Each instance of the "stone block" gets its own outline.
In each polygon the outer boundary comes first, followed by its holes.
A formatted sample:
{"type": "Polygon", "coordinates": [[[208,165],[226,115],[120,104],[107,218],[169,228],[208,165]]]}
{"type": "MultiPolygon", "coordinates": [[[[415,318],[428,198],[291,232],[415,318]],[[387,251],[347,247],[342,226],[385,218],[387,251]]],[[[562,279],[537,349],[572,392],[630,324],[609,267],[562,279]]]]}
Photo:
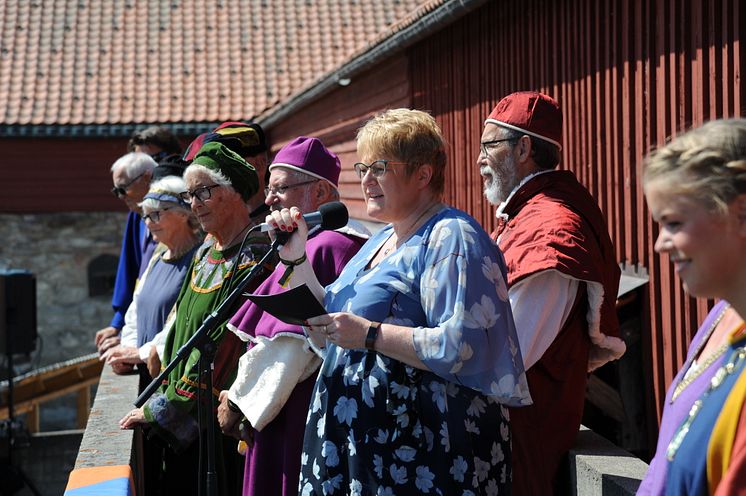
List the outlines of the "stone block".
{"type": "Polygon", "coordinates": [[[573,495],[586,496],[633,496],[645,475],[648,465],[639,459],[586,428],[582,426],[577,438],[569,454],[570,466],[570,481],[573,495]]]}

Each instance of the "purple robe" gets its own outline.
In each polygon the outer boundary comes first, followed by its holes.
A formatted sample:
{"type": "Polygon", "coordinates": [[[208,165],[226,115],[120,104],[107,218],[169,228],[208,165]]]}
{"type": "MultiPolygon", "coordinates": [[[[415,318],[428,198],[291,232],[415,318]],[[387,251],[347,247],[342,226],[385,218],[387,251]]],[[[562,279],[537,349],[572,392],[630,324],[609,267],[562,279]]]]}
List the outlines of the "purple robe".
{"type": "MultiPolygon", "coordinates": [[[[315,380],[313,375],[296,386],[280,412],[263,430],[254,432],[254,446],[247,451],[242,495],[297,495],[301,456],[306,417],[315,380]]],[[[347,263],[363,244],[365,239],[346,235],[336,231],[322,231],[307,241],[306,254],[321,285],[326,286],[334,281],[347,263]]],[[[302,327],[283,323],[247,300],[229,323],[250,336],[249,350],[253,345],[252,341],[257,337],[273,338],[284,335],[305,336],[302,327]]],[[[279,264],[276,269],[257,289],[254,294],[264,295],[280,293],[286,291],[277,283],[285,271],[285,266],[279,264]]]]}
{"type": "Polygon", "coordinates": [[[693,404],[709,386],[711,378],[721,365],[725,355],[720,356],[682,391],[673,403],[670,402],[673,392],[684,376],[688,368],[687,364],[691,363],[692,354],[696,352],[714,322],[727,306],[727,302],[721,300],[713,308],[702,323],[690,345],[685,366],[680,369],[667,391],[655,456],[651,462],[646,475],[638,490],[637,495],[661,495],[665,493],[668,464],[666,453],[669,444],[677,429],[687,417],[693,404]]]}

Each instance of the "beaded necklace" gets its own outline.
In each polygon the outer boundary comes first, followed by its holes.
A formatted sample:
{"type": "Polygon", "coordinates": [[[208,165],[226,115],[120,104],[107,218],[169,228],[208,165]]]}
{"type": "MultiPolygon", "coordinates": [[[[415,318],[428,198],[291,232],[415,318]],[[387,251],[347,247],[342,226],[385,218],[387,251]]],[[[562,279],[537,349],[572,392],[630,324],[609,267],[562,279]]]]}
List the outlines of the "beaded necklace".
{"type": "MultiPolygon", "coordinates": [[[[729,376],[735,372],[740,372],[746,357],[746,345],[735,348],[726,361],[716,372],[713,376],[707,389],[700,398],[695,401],[690,410],[687,418],[677,430],[670,443],[667,449],[666,454],[668,461],[673,461],[686,436],[688,433],[692,424],[702,409],[704,402],[710,394],[720,386],[729,376]]],[[[736,339],[743,340],[742,331],[746,325],[742,321],[735,331],[731,335],[731,340],[736,339]]]]}
{"type": "MultiPolygon", "coordinates": [[[[698,366],[696,370],[684,375],[675,388],[670,400],[671,405],[675,401],[682,392],[693,382],[713,363],[727,350],[729,343],[725,342],[708,356],[698,366]]],[[[706,345],[709,339],[731,306],[726,304],[711,325],[695,351],[687,361],[682,368],[687,371],[691,366],[693,362],[706,345]]]]}
{"type": "Polygon", "coordinates": [[[221,301],[230,291],[228,276],[240,269],[241,256],[243,252],[238,250],[239,246],[234,245],[219,251],[215,246],[216,238],[212,245],[205,247],[206,252],[196,260],[192,268],[190,286],[191,290],[186,308],[186,321],[187,325],[192,321],[194,308],[201,294],[211,293],[217,291],[217,301],[221,301]],[[213,266],[211,271],[202,272],[211,262],[213,266]],[[213,257],[214,252],[220,256],[213,257]]]}

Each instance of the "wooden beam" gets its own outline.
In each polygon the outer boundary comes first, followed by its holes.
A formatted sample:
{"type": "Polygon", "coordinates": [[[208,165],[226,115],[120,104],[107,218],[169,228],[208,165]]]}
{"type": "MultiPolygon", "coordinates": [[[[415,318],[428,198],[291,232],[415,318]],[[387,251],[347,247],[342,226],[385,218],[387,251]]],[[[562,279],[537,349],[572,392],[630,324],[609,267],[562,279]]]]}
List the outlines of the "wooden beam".
{"type": "MultiPolygon", "coordinates": [[[[98,354],[90,354],[85,356],[40,369],[14,379],[14,415],[27,414],[26,424],[30,432],[39,432],[40,426],[40,406],[46,402],[70,394],[77,393],[77,415],[76,419],[78,428],[85,428],[87,423],[91,404],[91,386],[98,383],[104,363],[99,360],[98,354]]],[[[0,385],[0,420],[8,418],[9,414],[7,399],[8,381],[2,381],[0,385]]]]}
{"type": "Polygon", "coordinates": [[[40,413],[39,404],[34,404],[36,405],[32,405],[28,412],[26,419],[26,426],[30,433],[36,433],[40,431],[40,413]]]}
{"type": "Polygon", "coordinates": [[[591,403],[600,409],[606,415],[619,422],[625,421],[625,412],[622,399],[617,391],[592,373],[588,378],[585,398],[591,403]]]}
{"type": "MultiPolygon", "coordinates": [[[[14,404],[14,414],[18,414],[27,413],[34,405],[41,404],[65,395],[76,392],[84,387],[90,386],[98,382],[98,376],[66,387],[37,396],[32,399],[28,399],[14,404]]],[[[8,417],[8,407],[3,405],[0,409],[0,420],[4,419],[8,417]]]]}
{"type": "Polygon", "coordinates": [[[91,406],[91,401],[90,386],[87,386],[79,390],[77,398],[77,427],[84,430],[87,424],[88,416],[91,406]]]}
{"type": "MultiPolygon", "coordinates": [[[[68,386],[87,382],[91,379],[98,379],[104,364],[99,361],[97,355],[83,360],[65,362],[61,365],[40,370],[17,379],[14,383],[14,402],[18,405],[24,402],[38,399],[60,390],[69,390],[68,386]]],[[[2,397],[0,397],[0,405],[5,405],[7,401],[7,382],[4,382],[5,387],[2,388],[2,397]]]]}

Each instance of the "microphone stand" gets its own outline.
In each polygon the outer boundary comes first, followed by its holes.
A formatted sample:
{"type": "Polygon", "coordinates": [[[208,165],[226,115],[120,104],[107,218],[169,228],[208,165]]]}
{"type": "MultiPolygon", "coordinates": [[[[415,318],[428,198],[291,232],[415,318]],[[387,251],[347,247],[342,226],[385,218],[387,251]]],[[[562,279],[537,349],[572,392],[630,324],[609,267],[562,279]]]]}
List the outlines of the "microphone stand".
{"type": "MultiPolygon", "coordinates": [[[[249,283],[254,279],[267,262],[282,246],[286,241],[286,237],[277,236],[266,255],[239,281],[235,288],[228,296],[214,311],[210,313],[190,339],[178,350],[175,356],[162,372],[151,382],[134,403],[137,408],[141,408],[178,364],[187,359],[193,349],[197,348],[200,352],[199,366],[201,381],[203,377],[207,388],[206,392],[209,397],[207,416],[209,418],[207,427],[206,446],[207,451],[206,492],[208,496],[217,496],[218,492],[215,464],[215,440],[214,436],[215,422],[215,399],[212,393],[212,371],[214,366],[213,361],[218,347],[209,337],[209,333],[230,317],[233,305],[249,283]]],[[[200,441],[200,448],[202,443],[203,419],[200,410],[200,403],[198,399],[198,420],[200,441]]],[[[202,450],[200,449],[200,466],[202,466],[202,450]]],[[[239,260],[241,251],[239,250],[239,260]]]]}

